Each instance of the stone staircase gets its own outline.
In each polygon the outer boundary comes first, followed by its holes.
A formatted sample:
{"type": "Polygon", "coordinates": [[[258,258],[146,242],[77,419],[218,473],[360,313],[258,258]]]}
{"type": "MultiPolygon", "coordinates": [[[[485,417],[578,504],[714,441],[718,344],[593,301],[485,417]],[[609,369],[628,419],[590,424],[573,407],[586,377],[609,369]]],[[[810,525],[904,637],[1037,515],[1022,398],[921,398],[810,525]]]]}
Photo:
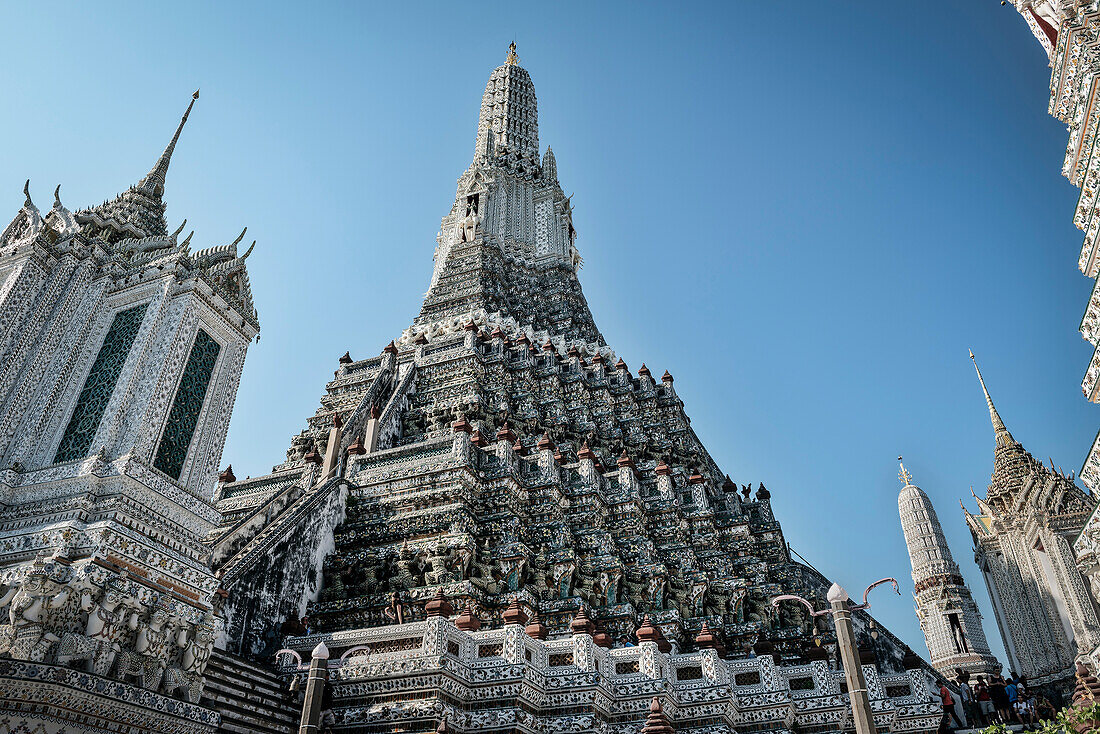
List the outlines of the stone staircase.
{"type": "Polygon", "coordinates": [[[274,673],[244,659],[220,650],[214,650],[205,672],[206,682],[204,687],[202,705],[217,710],[221,716],[220,731],[236,734],[291,734],[297,730],[300,713],[298,700],[288,701],[284,685],[274,673]]]}

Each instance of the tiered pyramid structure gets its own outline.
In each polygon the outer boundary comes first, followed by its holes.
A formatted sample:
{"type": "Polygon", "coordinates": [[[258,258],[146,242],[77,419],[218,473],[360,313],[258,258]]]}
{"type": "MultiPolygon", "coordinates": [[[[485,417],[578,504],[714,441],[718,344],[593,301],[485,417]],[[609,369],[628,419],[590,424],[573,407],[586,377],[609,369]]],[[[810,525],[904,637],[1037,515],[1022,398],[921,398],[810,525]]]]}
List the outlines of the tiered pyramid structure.
{"type": "MultiPolygon", "coordinates": [[[[840,730],[851,727],[833,633],[792,604],[773,607],[776,594],[796,592],[821,605],[828,584],[819,573],[792,560],[764,486],[734,485],[692,430],[669,373],[656,380],[644,364],[634,371],[605,344],[580,290],[571,203],[560,187],[553,152],[539,153],[536,94],[513,49],[486,85],[472,160],[440,231],[430,289],[415,323],[371,359],[342,357],[318,409],[271,475],[239,481],[219,465],[247,347],[259,330],[240,235],[230,243],[192,252],[182,224],[169,234],[163,195],[169,162],[192,106],[150,174],[108,202],[71,213],[59,199],[44,217],[29,196],[0,238],[0,456],[0,719],[20,731],[278,732],[292,727],[298,711],[287,679],[306,675],[292,663],[311,650],[331,650],[328,679],[339,731],[635,734],[640,729],[719,734],[750,728],[840,730]]],[[[931,731],[939,720],[920,661],[860,611],[856,626],[876,722],[906,731],[931,731]]]]}
{"type": "MultiPolygon", "coordinates": [[[[792,591],[823,600],[825,587],[818,573],[792,560],[764,484],[734,484],[696,435],[669,372],[656,379],[644,363],[634,371],[608,346],[592,317],[577,277],[580,262],[569,197],[564,195],[552,149],[539,156],[537,102],[531,78],[511,52],[508,61],[491,73],[483,95],[472,163],[459,179],[455,201],[439,229],[432,282],[415,323],[372,359],[342,357],[318,409],[271,476],[222,483],[219,490],[226,521],[214,543],[216,563],[222,566],[238,612],[229,634],[256,648],[265,629],[249,621],[277,622],[306,612],[316,631],[389,624],[399,609],[404,620],[420,616],[423,603],[441,587],[459,610],[471,601],[486,625],[499,625],[501,612],[518,596],[553,630],[565,630],[581,608],[615,639],[631,635],[645,614],[679,644],[688,645],[705,622],[722,635],[729,650],[745,655],[757,643],[775,646],[786,659],[804,659],[816,630],[796,606],[772,609],[771,597],[792,591]]],[[[892,650],[899,670],[903,649],[892,650]]]]}

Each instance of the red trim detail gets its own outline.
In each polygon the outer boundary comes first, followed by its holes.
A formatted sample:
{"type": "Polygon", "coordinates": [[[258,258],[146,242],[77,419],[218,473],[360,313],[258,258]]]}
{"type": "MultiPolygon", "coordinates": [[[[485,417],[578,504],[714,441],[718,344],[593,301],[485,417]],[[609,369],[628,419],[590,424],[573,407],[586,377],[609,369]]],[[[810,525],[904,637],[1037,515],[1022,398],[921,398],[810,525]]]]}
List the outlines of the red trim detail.
{"type": "Polygon", "coordinates": [[[1048,39],[1052,47],[1056,47],[1057,43],[1058,31],[1034,11],[1030,6],[1027,10],[1048,39]]]}

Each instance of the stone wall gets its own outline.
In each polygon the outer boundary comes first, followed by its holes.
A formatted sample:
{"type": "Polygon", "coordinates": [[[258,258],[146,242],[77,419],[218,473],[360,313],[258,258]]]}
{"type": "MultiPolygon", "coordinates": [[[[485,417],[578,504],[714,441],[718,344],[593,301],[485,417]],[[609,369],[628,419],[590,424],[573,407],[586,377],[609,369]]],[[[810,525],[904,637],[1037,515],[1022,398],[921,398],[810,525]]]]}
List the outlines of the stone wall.
{"type": "MultiPolygon", "coordinates": [[[[679,654],[661,652],[656,641],[612,649],[597,646],[591,634],[579,632],[549,640],[534,639],[518,623],[496,630],[462,631],[447,619],[435,617],[419,622],[288,639],[287,645],[308,663],[310,651],[322,640],[331,651],[330,668],[338,727],[361,732],[432,731],[443,718],[458,732],[573,732],[577,734],[636,734],[655,695],[680,734],[725,734],[759,728],[782,732],[803,729],[841,730],[852,727],[843,674],[821,661],[795,666],[779,666],[770,655],[736,660],[722,659],[714,648],[679,654]]],[[[933,696],[931,675],[920,667],[897,674],[882,674],[875,665],[864,665],[876,724],[881,731],[931,732],[937,728],[941,711],[933,696]]],[[[283,653],[284,672],[304,675],[304,669],[292,655],[283,653]]]]}

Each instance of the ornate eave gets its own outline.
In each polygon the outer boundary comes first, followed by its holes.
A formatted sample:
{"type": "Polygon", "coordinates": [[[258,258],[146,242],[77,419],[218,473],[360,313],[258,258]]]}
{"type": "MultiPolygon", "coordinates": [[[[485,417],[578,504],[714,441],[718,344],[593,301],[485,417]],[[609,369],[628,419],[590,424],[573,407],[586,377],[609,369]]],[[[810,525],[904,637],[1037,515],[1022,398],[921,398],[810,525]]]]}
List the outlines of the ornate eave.
{"type": "Polygon", "coordinates": [[[1100,430],[1094,438],[1087,456],[1081,467],[1079,475],[1083,483],[1094,493],[1100,493],[1100,430]]]}
{"type": "Polygon", "coordinates": [[[1091,402],[1100,402],[1100,390],[1098,390],[1100,374],[1100,346],[1096,346],[1088,367],[1082,379],[1081,386],[1082,392],[1087,399],[1091,402]]]}
{"type": "Polygon", "coordinates": [[[105,216],[103,212],[92,210],[79,211],[75,216],[77,222],[83,226],[84,233],[92,237],[99,237],[111,241],[126,239],[142,239],[147,237],[148,233],[142,228],[129,221],[117,219],[109,214],[105,216]],[[103,238],[103,232],[108,229],[112,234],[103,238]]]}
{"type": "Polygon", "coordinates": [[[1093,285],[1088,303],[1079,325],[1079,330],[1083,338],[1094,345],[1100,345],[1100,278],[1093,285]]]}

